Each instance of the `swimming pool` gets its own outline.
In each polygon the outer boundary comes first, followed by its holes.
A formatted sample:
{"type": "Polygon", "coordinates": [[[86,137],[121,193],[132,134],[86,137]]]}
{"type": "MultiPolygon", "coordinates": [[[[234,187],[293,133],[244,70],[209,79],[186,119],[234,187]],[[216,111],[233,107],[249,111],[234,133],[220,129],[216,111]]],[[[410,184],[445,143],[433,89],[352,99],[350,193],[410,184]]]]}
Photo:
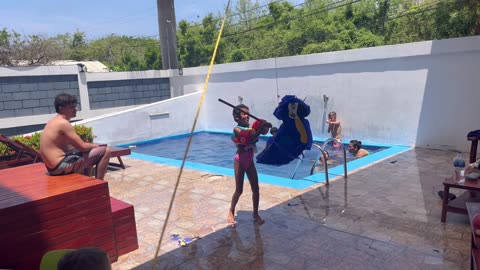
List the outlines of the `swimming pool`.
{"type": "MultiPolygon", "coordinates": [[[[194,134],[192,142],[185,167],[224,175],[233,176],[233,158],[236,149],[231,141],[231,133],[201,131],[194,134]]],[[[284,166],[273,166],[261,164],[256,164],[260,182],[263,182],[300,189],[325,181],[323,165],[315,168],[316,173],[310,176],[310,170],[319,150],[312,147],[312,151],[305,151],[305,156],[293,180],[290,178],[297,164],[297,159],[284,166]]],[[[189,134],[183,134],[174,136],[138,142],[122,145],[123,147],[135,145],[132,149],[132,157],[139,159],[177,166],[180,166],[188,140],[189,134]]],[[[354,170],[363,167],[387,157],[406,150],[410,147],[379,145],[366,145],[365,147],[371,154],[366,157],[354,160],[351,154],[347,153],[348,171],[354,170]]],[[[343,175],[343,157],[340,150],[329,151],[333,163],[329,167],[329,177],[343,175]]],[[[266,144],[267,137],[262,137],[257,144],[258,152],[262,151],[266,144]]],[[[315,143],[322,144],[322,142],[315,141],[315,143]]]]}

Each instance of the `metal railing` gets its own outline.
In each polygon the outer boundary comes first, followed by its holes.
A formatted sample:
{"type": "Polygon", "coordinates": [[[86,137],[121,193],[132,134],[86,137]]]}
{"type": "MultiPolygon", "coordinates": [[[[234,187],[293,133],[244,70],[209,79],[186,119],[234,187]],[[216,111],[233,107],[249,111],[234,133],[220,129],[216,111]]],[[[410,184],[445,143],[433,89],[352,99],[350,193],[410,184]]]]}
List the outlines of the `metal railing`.
{"type": "MultiPolygon", "coordinates": [[[[291,179],[293,179],[296,174],[299,167],[303,160],[303,158],[298,157],[297,165],[296,166],[292,174],[291,179]]],[[[302,154],[303,156],[303,153],[302,154]]]]}
{"type": "MultiPolygon", "coordinates": [[[[331,138],[325,141],[321,146],[317,144],[312,144],[312,146],[320,150],[319,154],[314,161],[314,162],[310,171],[310,175],[312,175],[317,164],[321,156],[323,156],[323,160],[326,183],[326,185],[329,185],[329,181],[328,166],[327,161],[326,152],[323,148],[330,142],[334,142],[338,143],[341,147],[343,151],[344,165],[344,177],[347,178],[347,170],[346,151],[344,146],[339,139],[331,138]]],[[[293,173],[291,177],[293,179],[296,174],[299,167],[303,160],[303,158],[299,158],[299,159],[293,173]]]]}
{"type": "Polygon", "coordinates": [[[318,163],[321,155],[322,157],[323,155],[324,173],[325,173],[326,185],[329,185],[328,168],[326,152],[320,145],[316,144],[312,144],[312,146],[318,148],[320,151],[319,155],[315,159],[310,171],[310,175],[312,175],[314,171],[314,170],[318,163]]]}
{"type": "Polygon", "coordinates": [[[325,148],[325,144],[326,145],[330,142],[335,142],[339,145],[341,146],[343,152],[344,176],[346,178],[348,177],[347,172],[347,166],[346,151],[345,147],[340,140],[333,138],[329,138],[331,139],[327,139],[322,145],[322,149],[325,148]]]}

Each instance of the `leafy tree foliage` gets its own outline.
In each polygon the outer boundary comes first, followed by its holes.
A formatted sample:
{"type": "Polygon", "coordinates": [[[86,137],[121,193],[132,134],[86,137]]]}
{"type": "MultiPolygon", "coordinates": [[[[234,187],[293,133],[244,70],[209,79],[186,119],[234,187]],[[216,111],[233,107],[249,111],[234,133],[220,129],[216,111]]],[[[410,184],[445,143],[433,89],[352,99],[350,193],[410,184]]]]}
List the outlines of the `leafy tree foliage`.
{"type": "Polygon", "coordinates": [[[85,40],[85,33],[81,32],[77,30],[73,35],[70,46],[71,51],[70,54],[70,59],[79,61],[87,58],[87,51],[86,53],[87,48],[87,44],[85,40]]]}
{"type": "MultiPolygon", "coordinates": [[[[228,16],[216,58],[215,63],[235,62],[276,57],[344,50],[419,41],[451,38],[475,35],[480,35],[480,1],[476,0],[306,0],[304,4],[294,5],[287,1],[269,0],[238,0],[228,16]]],[[[50,38],[37,35],[32,35],[23,37],[16,32],[3,29],[0,33],[0,65],[16,65],[20,59],[32,65],[45,64],[56,59],[97,60],[107,64],[112,70],[125,71],[161,69],[161,62],[160,44],[158,39],[147,37],[134,37],[110,35],[91,41],[87,41],[83,32],[78,31],[50,38]]],[[[183,20],[178,23],[177,34],[179,65],[184,68],[209,64],[219,32],[222,16],[210,14],[198,22],[190,22],[183,20]]]]}
{"type": "Polygon", "coordinates": [[[52,37],[46,37],[39,35],[30,35],[22,37],[22,36],[14,31],[9,32],[4,28],[0,33],[0,65],[8,66],[21,65],[45,65],[59,59],[64,58],[62,38],[52,37]]]}

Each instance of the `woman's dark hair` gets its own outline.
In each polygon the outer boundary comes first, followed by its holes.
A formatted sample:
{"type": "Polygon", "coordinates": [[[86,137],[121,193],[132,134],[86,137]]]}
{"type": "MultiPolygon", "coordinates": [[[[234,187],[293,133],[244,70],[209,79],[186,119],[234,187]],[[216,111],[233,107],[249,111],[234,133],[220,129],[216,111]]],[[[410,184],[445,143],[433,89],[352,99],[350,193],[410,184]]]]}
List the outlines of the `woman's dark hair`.
{"type": "Polygon", "coordinates": [[[60,111],[60,107],[65,107],[69,105],[76,105],[77,103],[77,99],[75,96],[65,93],[61,93],[63,94],[59,94],[55,97],[54,104],[56,112],[57,113],[61,112],[60,111]]]}
{"type": "Polygon", "coordinates": [[[242,109],[246,109],[247,110],[249,109],[248,106],[247,106],[243,104],[238,104],[233,110],[232,114],[235,122],[239,122],[241,117],[241,113],[242,109]]]}
{"type": "Polygon", "coordinates": [[[351,140],[350,142],[354,148],[359,149],[362,147],[362,142],[358,140],[351,140]]]}
{"type": "Polygon", "coordinates": [[[58,263],[57,270],[81,270],[85,269],[98,270],[104,270],[111,269],[109,259],[107,253],[101,249],[94,247],[90,248],[84,248],[72,251],[66,254],[58,263]]]}

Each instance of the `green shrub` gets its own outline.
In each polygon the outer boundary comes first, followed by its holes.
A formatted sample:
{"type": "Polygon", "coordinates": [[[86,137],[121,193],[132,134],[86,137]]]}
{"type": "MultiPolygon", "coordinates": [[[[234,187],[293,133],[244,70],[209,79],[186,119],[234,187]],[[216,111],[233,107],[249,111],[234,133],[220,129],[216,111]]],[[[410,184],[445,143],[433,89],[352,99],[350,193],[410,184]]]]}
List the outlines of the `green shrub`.
{"type": "Polygon", "coordinates": [[[83,141],[88,142],[93,142],[94,138],[93,132],[91,127],[89,127],[82,125],[75,125],[74,128],[76,132],[81,138],[83,141]]]}
{"type": "Polygon", "coordinates": [[[5,145],[1,143],[0,144],[0,156],[7,155],[7,153],[8,147],[5,145]]]}
{"type": "Polygon", "coordinates": [[[21,136],[17,136],[11,137],[14,139],[32,148],[37,150],[39,149],[41,132],[37,132],[31,135],[21,136]]]}

